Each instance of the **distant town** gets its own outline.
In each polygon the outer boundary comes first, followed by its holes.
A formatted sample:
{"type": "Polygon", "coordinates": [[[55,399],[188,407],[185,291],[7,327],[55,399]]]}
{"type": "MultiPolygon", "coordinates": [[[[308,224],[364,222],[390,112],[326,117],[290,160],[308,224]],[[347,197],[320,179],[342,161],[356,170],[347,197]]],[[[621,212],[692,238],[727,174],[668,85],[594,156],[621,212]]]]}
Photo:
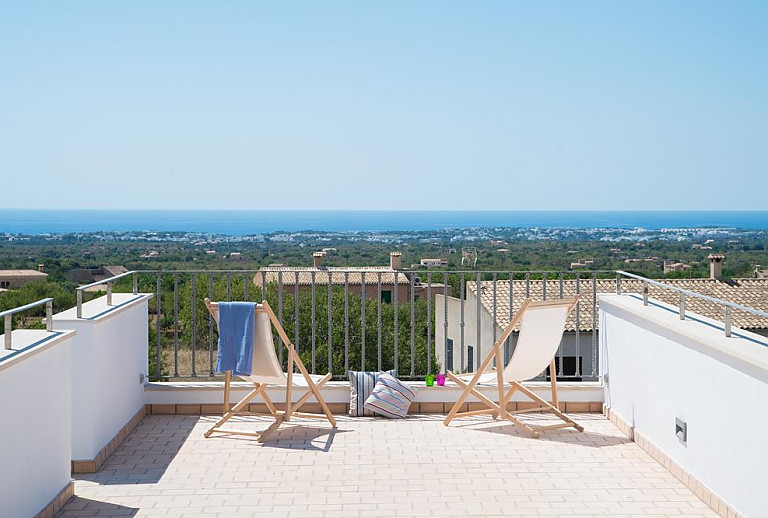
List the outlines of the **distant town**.
{"type": "Polygon", "coordinates": [[[257,269],[269,266],[313,266],[313,253],[321,251],[325,264],[332,266],[372,266],[388,264],[390,251],[402,252],[403,267],[410,269],[472,269],[490,271],[546,270],[569,271],[625,269],[655,278],[704,277],[708,275],[709,254],[724,254],[723,273],[733,277],[763,276],[768,263],[768,231],[715,227],[646,229],[594,228],[541,228],[448,228],[428,231],[340,232],[300,231],[238,236],[192,232],[166,232],[150,231],[46,234],[32,235],[0,233],[0,270],[42,270],[51,281],[63,283],[80,283],[127,269],[257,269]]]}
{"type": "Polygon", "coordinates": [[[22,234],[0,233],[0,241],[50,242],[93,241],[113,242],[117,241],[140,242],[180,242],[202,245],[208,243],[268,242],[310,245],[329,242],[414,243],[434,243],[518,240],[540,241],[563,240],[620,242],[681,241],[721,240],[768,239],[768,229],[760,230],[714,227],[644,229],[640,228],[627,229],[621,228],[555,228],[545,227],[503,228],[470,227],[466,228],[447,228],[439,230],[399,231],[359,231],[331,232],[317,231],[277,232],[238,236],[196,232],[144,231],[118,231],[83,233],[56,233],[29,235],[22,234]]]}

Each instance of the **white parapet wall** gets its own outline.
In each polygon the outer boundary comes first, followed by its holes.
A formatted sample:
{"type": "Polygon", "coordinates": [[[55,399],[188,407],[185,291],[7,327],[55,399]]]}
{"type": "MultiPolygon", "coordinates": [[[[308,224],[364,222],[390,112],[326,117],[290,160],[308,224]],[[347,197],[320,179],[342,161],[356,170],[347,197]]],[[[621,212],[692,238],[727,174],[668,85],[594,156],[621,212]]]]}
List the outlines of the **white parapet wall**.
{"type": "Polygon", "coordinates": [[[78,332],[74,339],[72,354],[73,375],[72,384],[72,461],[94,461],[99,453],[144,406],[144,383],[147,372],[148,346],[148,301],[152,295],[114,293],[112,306],[107,306],[105,296],[82,304],[82,318],[77,318],[75,307],[54,316],[54,329],[73,329],[78,332]]]}
{"type": "Polygon", "coordinates": [[[0,460],[2,464],[0,475],[0,515],[11,517],[34,516],[55,501],[61,502],[60,495],[71,495],[70,459],[71,443],[71,347],[75,335],[74,331],[50,332],[39,330],[17,330],[12,332],[12,350],[0,349],[0,414],[3,420],[0,429],[0,460]]]}
{"type": "Polygon", "coordinates": [[[762,410],[768,398],[768,348],[765,337],[736,329],[730,338],[725,337],[722,324],[694,314],[681,322],[677,310],[654,300],[646,307],[638,297],[627,295],[605,295],[600,298],[600,325],[601,369],[605,382],[605,403],[611,412],[659,450],[728,506],[744,516],[764,516],[768,503],[768,495],[760,488],[768,462],[768,449],[764,443],[768,433],[768,415],[762,410]],[[676,418],[686,424],[687,436],[685,442],[676,435],[676,418]]]}
{"type": "MultiPolygon", "coordinates": [[[[223,399],[223,382],[178,382],[164,383],[148,383],[146,387],[146,404],[165,405],[181,405],[196,404],[201,405],[221,404],[223,399]]],[[[602,403],[603,387],[597,383],[559,382],[558,387],[559,401],[569,403],[602,403]]],[[[418,391],[415,403],[451,403],[456,401],[461,393],[461,388],[450,382],[444,387],[435,386],[428,387],[422,382],[406,382],[418,391]]],[[[349,403],[350,393],[349,382],[332,381],[320,389],[326,403],[349,403]]],[[[253,387],[249,382],[234,382],[230,396],[230,402],[235,403],[247,394],[253,387]]],[[[551,395],[549,382],[530,382],[525,385],[541,397],[549,400],[551,395]]],[[[268,391],[269,397],[275,402],[285,402],[285,388],[271,387],[268,391]]],[[[492,387],[480,387],[481,392],[491,399],[497,399],[497,394],[492,387]]],[[[523,394],[515,394],[511,401],[516,402],[530,402],[523,394]]],[[[297,401],[306,389],[294,389],[292,400],[297,401]]],[[[258,403],[263,402],[257,397],[251,402],[258,403]]],[[[471,396],[468,401],[480,401],[471,396]]],[[[584,411],[589,411],[586,407],[582,407],[584,411]]]]}

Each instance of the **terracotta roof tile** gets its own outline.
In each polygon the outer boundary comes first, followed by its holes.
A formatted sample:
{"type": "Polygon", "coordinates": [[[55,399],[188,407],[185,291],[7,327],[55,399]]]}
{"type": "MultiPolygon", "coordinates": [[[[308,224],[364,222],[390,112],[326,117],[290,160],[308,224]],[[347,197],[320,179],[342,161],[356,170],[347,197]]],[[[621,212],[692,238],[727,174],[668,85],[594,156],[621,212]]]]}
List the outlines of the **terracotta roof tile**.
{"type": "MultiPolygon", "coordinates": [[[[768,279],[735,279],[725,282],[714,279],[669,279],[662,282],[672,286],[768,312],[768,279]]],[[[582,297],[579,306],[570,316],[566,329],[570,331],[591,331],[599,313],[598,304],[593,293],[592,278],[579,279],[578,291],[582,297]]],[[[512,287],[512,312],[517,311],[526,297],[536,300],[544,300],[544,286],[542,280],[531,280],[527,292],[525,280],[514,280],[512,287]]],[[[510,321],[510,298],[509,281],[496,282],[496,312],[498,325],[504,328],[510,321]]],[[[724,320],[724,311],[722,306],[702,299],[687,297],[686,310],[720,321],[724,320]]],[[[732,322],[735,327],[746,329],[768,329],[768,319],[745,311],[732,310],[732,322]]],[[[648,290],[650,298],[676,306],[679,302],[679,296],[676,292],[651,285],[648,290]]],[[[481,285],[481,301],[487,312],[492,315],[494,291],[492,281],[483,281],[481,285]]],[[[598,299],[600,294],[616,293],[616,279],[597,279],[595,289],[598,299]]],[[[634,279],[621,279],[622,293],[642,293],[642,282],[634,279]]],[[[547,280],[546,285],[546,299],[560,298],[560,280],[547,280]]],[[[577,280],[562,280],[562,298],[573,297],[577,292],[577,280]]],[[[467,289],[474,294],[477,290],[476,282],[467,282],[467,289]]]]}
{"type": "MultiPolygon", "coordinates": [[[[361,285],[364,277],[365,285],[378,285],[378,274],[381,273],[381,282],[385,285],[392,285],[395,281],[395,270],[383,267],[346,267],[342,268],[332,267],[315,268],[297,267],[281,267],[264,270],[264,275],[260,272],[255,275],[253,281],[255,285],[261,286],[263,275],[267,284],[278,283],[280,274],[282,272],[282,286],[295,286],[298,274],[298,285],[311,285],[313,272],[315,276],[315,285],[327,284],[330,273],[332,285],[345,285],[345,272],[348,273],[348,285],[361,285]]],[[[397,272],[397,283],[401,285],[411,283],[404,272],[397,272]]]]}
{"type": "Polygon", "coordinates": [[[0,276],[11,276],[20,277],[24,276],[35,277],[47,277],[48,275],[47,273],[36,270],[30,269],[23,270],[0,270],[0,276]]]}

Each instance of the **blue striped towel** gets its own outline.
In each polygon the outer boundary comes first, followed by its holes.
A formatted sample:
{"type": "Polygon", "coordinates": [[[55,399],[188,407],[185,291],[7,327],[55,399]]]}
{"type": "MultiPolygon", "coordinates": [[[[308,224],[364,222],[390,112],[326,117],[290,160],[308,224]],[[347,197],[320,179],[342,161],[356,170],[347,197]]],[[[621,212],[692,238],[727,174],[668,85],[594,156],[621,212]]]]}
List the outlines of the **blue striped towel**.
{"type": "Polygon", "coordinates": [[[217,373],[231,371],[236,375],[246,376],[252,374],[252,364],[254,341],[255,303],[249,302],[219,302],[219,320],[218,324],[219,336],[217,359],[217,373]]]}

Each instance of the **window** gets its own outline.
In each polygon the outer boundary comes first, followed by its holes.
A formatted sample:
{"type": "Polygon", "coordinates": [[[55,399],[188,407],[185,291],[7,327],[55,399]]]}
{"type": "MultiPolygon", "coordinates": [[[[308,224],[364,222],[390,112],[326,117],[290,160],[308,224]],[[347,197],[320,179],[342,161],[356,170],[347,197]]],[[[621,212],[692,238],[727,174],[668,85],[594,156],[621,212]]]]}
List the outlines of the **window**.
{"type": "Polygon", "coordinates": [[[446,370],[453,371],[453,339],[448,338],[446,342],[446,370]]]}
{"type": "MultiPolygon", "coordinates": [[[[581,357],[571,356],[562,356],[562,373],[557,376],[557,380],[581,381],[583,373],[581,357]],[[577,369],[577,364],[580,375],[576,377],[577,369]]],[[[560,368],[560,358],[555,356],[555,366],[558,371],[560,368]]],[[[545,372],[545,378],[548,382],[551,378],[548,366],[545,372]]]]}
{"type": "Polygon", "coordinates": [[[0,288],[6,288],[10,286],[10,282],[8,281],[0,281],[0,288]]]}
{"type": "Polygon", "coordinates": [[[381,300],[385,303],[391,303],[392,301],[392,291],[390,290],[382,290],[381,295],[381,300]]]}
{"type": "Polygon", "coordinates": [[[474,372],[474,350],[473,346],[467,346],[468,364],[467,362],[468,368],[468,372],[474,372]]]}

